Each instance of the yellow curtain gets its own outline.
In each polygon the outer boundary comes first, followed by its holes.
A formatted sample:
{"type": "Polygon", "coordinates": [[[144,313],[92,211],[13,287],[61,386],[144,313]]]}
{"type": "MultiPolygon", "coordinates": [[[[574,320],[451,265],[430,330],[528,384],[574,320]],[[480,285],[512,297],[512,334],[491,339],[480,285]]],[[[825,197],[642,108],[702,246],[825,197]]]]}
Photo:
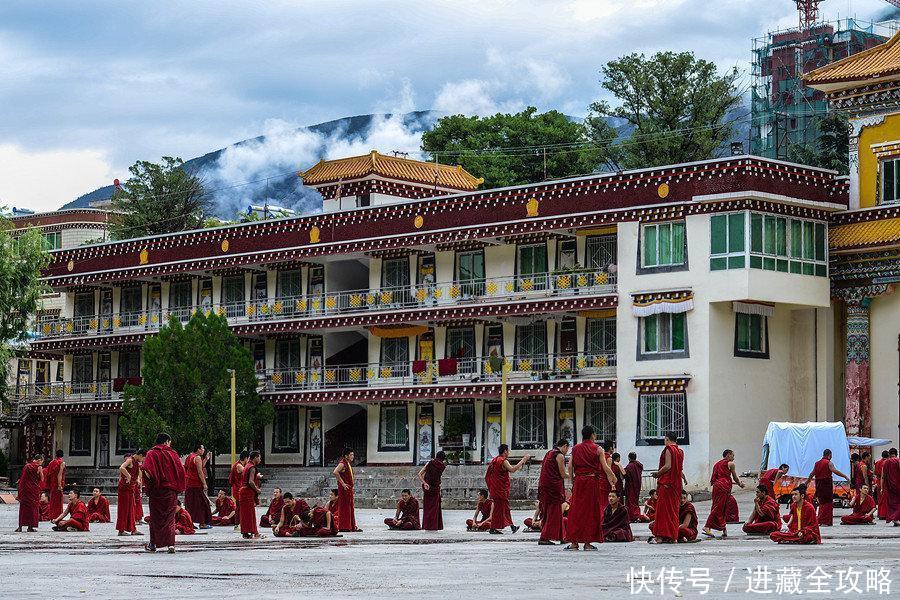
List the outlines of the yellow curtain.
{"type": "Polygon", "coordinates": [[[376,336],[382,338],[395,338],[415,336],[423,334],[429,330],[427,326],[422,326],[403,325],[399,326],[373,326],[368,328],[371,333],[376,336]]]}

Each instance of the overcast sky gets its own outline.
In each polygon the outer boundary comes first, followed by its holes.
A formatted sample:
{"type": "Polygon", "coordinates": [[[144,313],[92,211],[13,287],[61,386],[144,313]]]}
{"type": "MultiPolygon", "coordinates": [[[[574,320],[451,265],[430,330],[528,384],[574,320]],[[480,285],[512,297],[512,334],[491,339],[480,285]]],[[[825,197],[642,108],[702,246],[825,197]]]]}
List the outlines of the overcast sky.
{"type": "MultiPolygon", "coordinates": [[[[127,173],[127,167],[138,159],[156,160],[164,154],[191,158],[270,129],[311,124],[350,115],[393,110],[427,109],[478,114],[515,110],[530,105],[580,116],[599,94],[598,70],[606,61],[626,53],[687,49],[726,68],[748,70],[751,39],[773,28],[794,26],[798,17],[792,0],[396,0],[388,1],[160,0],[155,2],[2,0],[0,4],[0,203],[47,211],[127,173]]],[[[881,0],[826,0],[822,6],[825,18],[847,17],[848,9],[861,18],[876,18],[889,5],[881,0]]]]}

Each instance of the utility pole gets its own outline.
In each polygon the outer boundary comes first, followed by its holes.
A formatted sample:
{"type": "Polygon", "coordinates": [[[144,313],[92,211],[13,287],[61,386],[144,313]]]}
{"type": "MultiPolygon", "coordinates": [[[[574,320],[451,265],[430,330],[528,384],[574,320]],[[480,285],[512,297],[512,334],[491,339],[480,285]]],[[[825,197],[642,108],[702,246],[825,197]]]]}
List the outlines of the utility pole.
{"type": "Polygon", "coordinates": [[[234,369],[228,369],[230,376],[230,405],[231,413],[230,417],[231,437],[231,464],[233,465],[236,461],[236,379],[236,374],[234,369]]]}

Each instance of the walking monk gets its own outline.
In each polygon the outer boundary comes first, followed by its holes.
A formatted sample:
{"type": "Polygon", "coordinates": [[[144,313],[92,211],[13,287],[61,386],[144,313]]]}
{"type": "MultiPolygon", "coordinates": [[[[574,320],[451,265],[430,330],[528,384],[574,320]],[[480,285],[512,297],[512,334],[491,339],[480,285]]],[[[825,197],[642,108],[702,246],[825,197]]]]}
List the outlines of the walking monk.
{"type": "Polygon", "coordinates": [[[682,489],[679,512],[679,520],[678,543],[685,543],[692,542],[697,539],[699,522],[695,508],[689,500],[688,492],[682,489]]]}
{"type": "Polygon", "coordinates": [[[441,502],[441,484],[442,474],[446,467],[444,451],[439,451],[417,474],[422,484],[423,492],[423,508],[422,529],[432,531],[442,530],[443,526],[441,502]]]}
{"type": "Polygon", "coordinates": [[[479,497],[473,518],[466,521],[467,531],[485,531],[491,528],[490,516],[493,508],[493,502],[489,498],[489,493],[487,489],[481,489],[479,492],[479,497]]]}
{"type": "Polygon", "coordinates": [[[848,525],[874,524],[874,514],[876,510],[876,505],[874,500],[869,493],[868,485],[864,484],[860,488],[859,493],[855,495],[851,507],[854,511],[849,515],[845,515],[841,517],[841,524],[848,525]]]}
{"type": "Polygon", "coordinates": [[[283,506],[284,506],[284,501],[281,488],[277,487],[273,489],[273,496],[271,500],[267,511],[260,519],[259,525],[263,527],[274,527],[279,521],[283,506]]]}
{"type": "Polygon", "coordinates": [[[766,489],[769,496],[777,500],[774,486],[777,480],[787,474],[789,467],[787,464],[781,464],[777,469],[775,468],[760,472],[759,477],[759,485],[764,486],[766,489]]]}
{"type": "Polygon", "coordinates": [[[732,484],[735,483],[743,489],[744,485],[737,476],[734,461],[734,452],[727,448],[723,453],[723,459],[719,460],[713,467],[710,482],[712,486],[712,504],[703,534],[711,538],[715,537],[711,530],[714,529],[722,531],[722,537],[727,538],[726,524],[727,520],[726,509],[732,489],[732,484]]]}
{"type": "Polygon", "coordinates": [[[565,540],[565,533],[563,525],[563,504],[566,500],[565,480],[568,476],[565,463],[565,457],[568,452],[569,446],[568,440],[563,438],[546,454],[542,462],[538,488],[538,503],[539,518],[541,523],[539,545],[554,545],[556,541],[561,542],[565,540]]]}
{"type": "Polygon", "coordinates": [[[579,549],[579,544],[583,544],[584,550],[596,550],[592,543],[602,543],[604,539],[602,523],[609,493],[615,485],[616,479],[603,449],[595,443],[596,433],[592,425],[585,425],[581,432],[582,441],[573,447],[568,469],[569,477],[572,481],[572,492],[567,520],[567,537],[570,544],[566,549],[575,551],[579,549]]]}
{"type": "Polygon", "coordinates": [[[514,466],[508,462],[509,449],[507,444],[499,444],[497,457],[493,458],[487,469],[485,480],[491,497],[493,500],[490,534],[501,534],[503,529],[509,525],[513,534],[520,528],[513,524],[509,503],[510,487],[510,474],[518,471],[531,457],[527,454],[514,466]]]}
{"type": "Polygon", "coordinates": [[[51,519],[58,517],[63,511],[63,492],[66,480],[65,476],[66,468],[65,462],[62,459],[64,453],[60,448],[56,452],[56,457],[51,461],[43,472],[45,486],[49,493],[50,501],[50,511],[51,519]]]}
{"type": "Polygon", "coordinates": [[[232,465],[229,476],[229,482],[231,489],[232,499],[235,505],[235,529],[237,529],[240,522],[240,507],[239,502],[240,490],[242,483],[242,473],[249,459],[249,451],[243,450],[239,456],[239,460],[232,465]]]}
{"type": "Polygon", "coordinates": [[[781,521],[779,507],[777,501],[772,497],[768,495],[768,490],[766,486],[761,485],[756,488],[756,495],[754,501],[754,509],[750,516],[743,527],[743,531],[750,535],[768,535],[781,529],[781,521]]]}
{"type": "Polygon", "coordinates": [[[198,523],[200,529],[210,529],[212,525],[212,516],[208,493],[208,488],[206,478],[206,467],[209,456],[203,444],[197,444],[193,452],[186,457],[184,464],[186,479],[186,486],[184,498],[184,507],[194,522],[198,523]]]}
{"type": "Polygon", "coordinates": [[[239,508],[240,512],[240,529],[243,537],[249,539],[257,539],[261,538],[258,530],[256,516],[256,507],[259,498],[261,477],[259,476],[257,466],[262,459],[259,451],[250,452],[249,460],[242,473],[242,486],[240,492],[239,508]]]}
{"type": "Polygon", "coordinates": [[[39,525],[40,517],[40,499],[42,479],[42,471],[43,455],[35,454],[30,462],[24,465],[19,479],[16,499],[19,503],[19,518],[17,532],[22,532],[22,528],[26,527],[28,532],[34,532],[39,525]]]}
{"type": "Polygon", "coordinates": [[[877,518],[884,521],[885,505],[884,500],[886,495],[884,492],[881,481],[884,463],[890,456],[889,450],[882,451],[880,460],[875,461],[873,469],[874,473],[874,478],[873,483],[874,487],[874,491],[873,495],[877,505],[877,518]]]}
{"type": "Polygon", "coordinates": [[[353,449],[345,448],[340,461],[333,472],[338,484],[337,520],[340,531],[355,532],[362,531],[356,526],[354,496],[354,479],[352,465],[355,455],[353,449]]]}
{"type": "Polygon", "coordinates": [[[641,491],[642,482],[643,464],[638,460],[636,452],[630,452],[628,456],[629,462],[625,467],[625,506],[628,511],[631,522],[639,522],[641,519],[641,510],[639,502],[641,491]]]}
{"type": "Polygon", "coordinates": [[[94,487],[92,491],[92,497],[87,504],[88,518],[89,522],[98,523],[107,523],[111,522],[109,499],[102,495],[100,488],[94,487]]]}
{"type": "Polygon", "coordinates": [[[788,532],[776,531],[770,534],[770,539],[781,544],[821,544],[821,537],[814,507],[806,498],[806,486],[801,484],[792,491],[792,500],[789,515],[785,515],[784,520],[788,521],[788,532]]]}
{"type": "Polygon", "coordinates": [[[635,541],[630,526],[630,520],[628,512],[621,500],[619,495],[614,489],[608,493],[608,504],[604,510],[603,525],[604,538],[606,542],[630,542],[635,541]]]}
{"type": "Polygon", "coordinates": [[[409,489],[404,489],[401,493],[401,497],[397,504],[396,512],[394,518],[388,518],[384,519],[384,523],[391,529],[398,530],[416,530],[420,529],[419,511],[419,504],[417,500],[413,498],[409,489]]]}
{"type": "Polygon", "coordinates": [[[823,458],[816,462],[806,481],[806,487],[815,478],[815,494],[818,504],[817,522],[819,526],[833,526],[833,475],[837,475],[846,480],[850,478],[836,469],[831,459],[833,452],[829,449],[824,449],[823,458]]]}
{"type": "Polygon", "coordinates": [[[232,498],[228,496],[224,490],[220,490],[215,502],[216,510],[212,518],[212,524],[216,526],[221,526],[234,525],[236,516],[236,507],[232,498]]]}
{"type": "Polygon", "coordinates": [[[53,531],[84,532],[89,531],[89,521],[87,508],[80,498],[80,493],[73,489],[68,493],[68,504],[64,512],[50,522],[54,524],[53,531]]]}
{"type": "Polygon", "coordinates": [[[881,481],[885,496],[885,503],[884,518],[889,522],[893,522],[893,526],[900,526],[900,458],[898,458],[897,449],[893,447],[890,451],[890,457],[883,463],[881,481]]]}
{"type": "Polygon", "coordinates": [[[117,515],[116,528],[119,536],[134,535],[142,535],[137,529],[135,525],[138,518],[135,512],[135,498],[140,492],[140,467],[144,454],[143,450],[138,450],[132,454],[127,456],[119,468],[119,479],[117,491],[117,515]]]}
{"type": "Polygon", "coordinates": [[[683,467],[684,453],[677,445],[677,433],[671,431],[665,435],[663,451],[661,453],[658,470],[652,475],[658,480],[657,492],[658,497],[654,519],[651,531],[654,537],[650,539],[650,543],[676,543],[678,539],[679,527],[679,510],[682,488],[683,467]]]}
{"type": "Polygon", "coordinates": [[[156,445],[147,452],[140,466],[148,493],[150,524],[150,541],[144,548],[149,552],[156,552],[157,548],[168,547],[168,553],[175,553],[175,514],[179,495],[185,488],[185,471],[177,452],[171,446],[171,439],[168,434],[160,433],[156,439],[156,445]]]}

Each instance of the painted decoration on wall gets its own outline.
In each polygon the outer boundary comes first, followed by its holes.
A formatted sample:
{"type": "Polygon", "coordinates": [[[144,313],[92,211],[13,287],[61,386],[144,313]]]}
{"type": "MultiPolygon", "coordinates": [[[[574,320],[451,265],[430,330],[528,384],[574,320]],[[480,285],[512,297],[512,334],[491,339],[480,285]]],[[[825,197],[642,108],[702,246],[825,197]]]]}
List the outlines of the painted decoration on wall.
{"type": "Polygon", "coordinates": [[[861,303],[848,303],[846,320],[847,328],[845,378],[846,382],[845,413],[845,424],[848,436],[869,436],[871,432],[870,385],[869,378],[870,343],[870,317],[868,303],[865,301],[861,303]]]}
{"type": "Polygon", "coordinates": [[[535,198],[531,198],[526,204],[526,217],[535,217],[539,215],[539,201],[535,198]]]}
{"type": "Polygon", "coordinates": [[[485,462],[488,462],[497,456],[500,443],[501,433],[501,421],[499,412],[491,414],[489,413],[486,419],[485,448],[485,462]]]}
{"type": "Polygon", "coordinates": [[[415,228],[418,229],[422,227],[424,223],[424,219],[422,215],[417,215],[414,219],[413,223],[415,228]]]}
{"type": "Polygon", "coordinates": [[[230,240],[226,239],[221,242],[221,251],[227,253],[228,251],[230,246],[229,241],[230,240]]]}
{"type": "Polygon", "coordinates": [[[658,196],[664,199],[669,195],[670,189],[668,183],[663,183],[658,186],[658,196]]]}
{"type": "Polygon", "coordinates": [[[310,237],[310,243],[320,243],[320,231],[319,227],[315,226],[311,228],[309,235],[310,237]]]}
{"type": "Polygon", "coordinates": [[[140,251],[139,258],[139,264],[142,265],[148,264],[149,258],[149,253],[147,248],[145,248],[140,251]]]}

